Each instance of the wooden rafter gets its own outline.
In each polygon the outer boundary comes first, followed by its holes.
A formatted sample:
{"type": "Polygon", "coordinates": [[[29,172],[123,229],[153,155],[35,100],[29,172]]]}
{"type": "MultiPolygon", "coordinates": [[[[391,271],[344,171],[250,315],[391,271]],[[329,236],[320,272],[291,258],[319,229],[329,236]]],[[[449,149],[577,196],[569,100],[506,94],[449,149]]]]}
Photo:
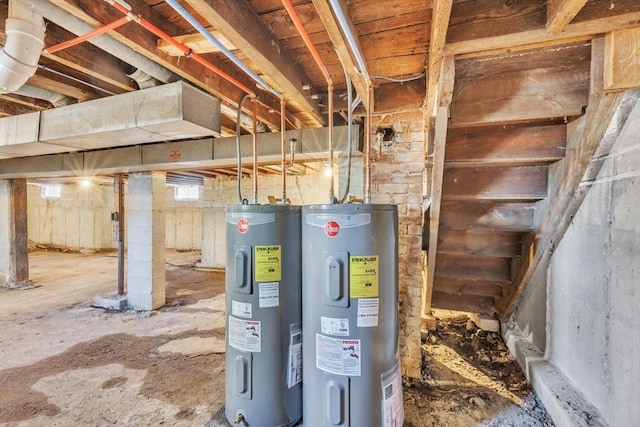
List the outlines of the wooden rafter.
{"type": "Polygon", "coordinates": [[[434,110],[440,76],[444,54],[446,38],[453,0],[434,0],[432,15],[431,30],[431,36],[429,45],[428,74],[426,109],[426,117],[431,117],[434,110]]]}
{"type": "Polygon", "coordinates": [[[547,32],[554,34],[562,32],[584,6],[587,0],[547,0],[547,19],[546,28],[547,32]]]}
{"type": "MultiPolygon", "coordinates": [[[[190,82],[232,105],[236,105],[243,92],[235,86],[215,74],[197,62],[181,57],[173,57],[164,53],[157,48],[157,37],[138,25],[126,25],[118,28],[111,34],[114,38],[190,82]]],[[[93,2],[89,3],[78,0],[49,0],[53,3],[93,26],[98,26],[113,20],[122,15],[106,2],[93,2]]],[[[169,35],[175,35],[182,33],[180,29],[149,6],[142,0],[128,0],[134,12],[144,17],[169,35]]],[[[279,129],[280,125],[279,116],[270,112],[268,108],[262,106],[258,107],[258,119],[273,129],[279,129]]],[[[237,71],[235,67],[225,64],[215,64],[222,70],[235,77],[249,87],[253,86],[253,82],[237,71]]],[[[302,126],[300,120],[291,114],[287,114],[288,119],[298,128],[302,126]]]]}
{"type": "Polygon", "coordinates": [[[450,43],[446,45],[445,54],[451,54],[456,55],[473,53],[488,52],[494,54],[497,49],[505,49],[528,45],[536,45],[536,47],[544,47],[547,43],[556,45],[563,41],[572,42],[576,39],[596,34],[609,32],[613,30],[637,27],[640,17],[640,12],[635,11],[616,15],[597,18],[569,24],[562,33],[554,34],[547,32],[546,28],[542,28],[493,36],[484,37],[450,43]]]}
{"type": "Polygon", "coordinates": [[[304,91],[303,86],[311,81],[290,56],[288,52],[273,35],[247,2],[243,0],[228,1],[222,0],[187,0],[187,2],[231,43],[252,60],[264,75],[274,82],[283,93],[288,102],[309,114],[314,120],[316,126],[322,126],[323,122],[319,115],[319,108],[317,102],[311,98],[312,91],[304,91]]]}
{"type": "Polygon", "coordinates": [[[592,163],[591,161],[607,129],[623,98],[622,94],[592,95],[586,113],[582,119],[585,125],[582,129],[578,130],[571,138],[580,143],[568,144],[577,146],[576,154],[564,161],[571,161],[571,167],[565,167],[558,187],[552,196],[552,206],[543,219],[535,238],[524,252],[523,261],[517,273],[512,285],[497,304],[497,310],[502,321],[507,320],[511,315],[517,304],[519,299],[537,268],[545,259],[549,259],[555,246],[562,238],[586,194],[584,189],[580,190],[580,184],[592,163]]]}
{"type": "MultiPolygon", "coordinates": [[[[326,0],[313,0],[313,3],[333,45],[340,60],[344,65],[350,77],[357,92],[364,101],[368,98],[368,84],[364,75],[357,72],[358,68],[355,60],[352,56],[347,41],[341,32],[339,24],[334,17],[330,6],[326,0]]],[[[364,102],[365,108],[368,103],[364,102]]],[[[347,9],[343,5],[343,10],[347,9]]],[[[350,27],[355,27],[351,23],[350,27]]],[[[354,32],[354,37],[358,36],[354,32]]]]}

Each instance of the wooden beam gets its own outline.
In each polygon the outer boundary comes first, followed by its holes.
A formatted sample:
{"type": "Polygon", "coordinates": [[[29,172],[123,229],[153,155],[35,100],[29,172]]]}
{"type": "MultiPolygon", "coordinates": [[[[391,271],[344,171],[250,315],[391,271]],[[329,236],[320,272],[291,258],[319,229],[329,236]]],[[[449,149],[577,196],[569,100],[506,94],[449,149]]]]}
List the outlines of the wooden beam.
{"type": "Polygon", "coordinates": [[[436,113],[433,156],[431,196],[431,200],[429,222],[424,226],[429,228],[429,243],[427,257],[427,273],[425,287],[423,294],[423,305],[424,315],[428,315],[431,313],[432,295],[434,287],[434,281],[436,269],[438,242],[438,237],[440,221],[440,204],[442,199],[443,189],[443,178],[448,119],[448,109],[445,107],[437,107],[436,113]]]}
{"type": "Polygon", "coordinates": [[[604,85],[604,90],[625,90],[634,89],[640,87],[640,27],[631,29],[614,31],[605,35],[604,56],[604,67],[603,71],[604,85]]]}
{"type": "Polygon", "coordinates": [[[318,103],[310,97],[315,90],[305,91],[302,86],[312,84],[309,78],[290,56],[288,52],[273,35],[260,18],[253,10],[250,4],[244,0],[227,1],[223,0],[187,0],[197,13],[206,19],[208,23],[223,34],[228,40],[248,57],[260,70],[264,78],[272,80],[291,106],[301,109],[312,116],[317,128],[323,126],[323,121],[320,117],[318,103]]]}
{"type": "MultiPolygon", "coordinates": [[[[592,95],[585,115],[582,119],[584,125],[569,138],[568,146],[575,147],[567,156],[560,183],[552,196],[549,210],[543,218],[535,239],[525,251],[522,264],[515,277],[514,284],[498,303],[497,307],[501,320],[507,320],[511,315],[534,273],[544,260],[549,260],[555,246],[560,242],[589,189],[579,185],[586,175],[594,176],[603,162],[592,162],[592,159],[599,147],[607,130],[623,99],[623,94],[613,93],[614,94],[592,95]]],[[[615,138],[609,134],[608,139],[612,143],[615,138]]],[[[606,152],[599,152],[604,156],[606,152]]]]}
{"type": "Polygon", "coordinates": [[[564,158],[566,138],[566,125],[562,124],[555,125],[513,126],[489,126],[451,129],[448,133],[446,148],[446,159],[447,165],[468,163],[475,164],[524,164],[547,163],[559,160],[564,158]]]}
{"type": "Polygon", "coordinates": [[[16,103],[12,101],[7,100],[5,97],[0,100],[0,114],[3,116],[11,116],[29,113],[33,112],[40,111],[40,109],[30,106],[25,105],[21,103],[16,103]]]}
{"type": "Polygon", "coordinates": [[[445,168],[442,187],[442,192],[447,199],[468,199],[513,200],[540,200],[547,197],[548,166],[544,165],[536,165],[532,166],[502,166],[480,167],[459,167],[445,168]]]}
{"type": "Polygon", "coordinates": [[[441,229],[460,230],[467,230],[471,229],[484,230],[529,232],[533,230],[533,222],[535,207],[535,203],[529,202],[520,203],[477,200],[443,200],[441,208],[441,229]]]}
{"type": "Polygon", "coordinates": [[[374,110],[377,114],[421,109],[423,107],[425,98],[425,79],[420,79],[402,83],[392,83],[384,84],[376,88],[374,95],[374,101],[375,105],[374,110]]]}
{"type": "Polygon", "coordinates": [[[555,34],[562,32],[584,6],[587,0],[547,0],[547,14],[546,29],[548,33],[555,34]]]}
{"type": "Polygon", "coordinates": [[[553,44],[564,41],[570,41],[580,37],[609,32],[613,30],[623,29],[636,27],[640,19],[640,11],[634,10],[630,12],[607,16],[604,16],[567,25],[563,32],[556,34],[549,33],[543,27],[518,31],[519,26],[512,25],[513,31],[502,34],[488,35],[471,39],[461,39],[466,34],[477,34],[482,31],[477,29],[477,25],[490,25],[490,23],[475,24],[472,20],[470,25],[460,26],[458,32],[461,36],[449,41],[445,49],[445,54],[459,55],[463,54],[493,51],[497,49],[513,48],[519,46],[535,44],[542,48],[546,43],[553,44]]]}
{"type": "MultiPolygon", "coordinates": [[[[327,0],[313,0],[313,3],[326,30],[340,60],[344,65],[352,81],[357,93],[359,94],[362,100],[368,99],[368,84],[364,75],[355,71],[359,69],[354,58],[351,55],[348,43],[342,34],[340,27],[334,17],[330,6],[327,0]]],[[[354,33],[354,37],[357,37],[357,33],[354,33]]],[[[367,103],[364,101],[365,109],[367,103]]],[[[343,10],[346,10],[343,4],[343,10]]]]}
{"type": "Polygon", "coordinates": [[[431,29],[431,34],[429,44],[428,69],[427,97],[426,102],[426,117],[430,117],[433,115],[440,78],[445,47],[446,37],[452,8],[453,0],[434,0],[432,12],[431,29]]]}
{"type": "MultiPolygon", "coordinates": [[[[198,32],[194,33],[176,36],[175,39],[189,48],[194,52],[199,54],[214,53],[220,52],[220,49],[212,43],[204,36],[198,32]]],[[[158,48],[169,56],[184,56],[183,52],[175,47],[175,46],[159,38],[158,43],[158,48]]],[[[213,29],[209,29],[210,33],[224,46],[230,51],[237,50],[237,47],[230,42],[223,34],[218,31],[213,29]]]]}

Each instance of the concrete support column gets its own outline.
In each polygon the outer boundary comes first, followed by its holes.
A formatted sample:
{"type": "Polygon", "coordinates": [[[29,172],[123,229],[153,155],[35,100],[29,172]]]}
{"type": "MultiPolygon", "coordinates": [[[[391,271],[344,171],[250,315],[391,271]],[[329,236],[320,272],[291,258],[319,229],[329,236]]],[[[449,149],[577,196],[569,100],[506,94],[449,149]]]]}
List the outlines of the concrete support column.
{"type": "Polygon", "coordinates": [[[166,228],[165,224],[166,184],[166,174],[162,172],[129,173],[128,184],[128,196],[126,204],[128,261],[127,271],[128,303],[131,307],[142,310],[151,310],[162,306],[166,303],[165,290],[165,240],[166,228]]]}
{"type": "Polygon", "coordinates": [[[210,268],[224,268],[225,264],[225,214],[224,207],[220,205],[220,191],[215,185],[215,180],[211,179],[205,179],[203,190],[203,215],[202,234],[201,261],[197,267],[210,268]]]}
{"type": "Polygon", "coordinates": [[[30,285],[29,274],[28,250],[27,215],[27,185],[25,179],[0,180],[0,284],[12,288],[22,287],[30,285]]]}

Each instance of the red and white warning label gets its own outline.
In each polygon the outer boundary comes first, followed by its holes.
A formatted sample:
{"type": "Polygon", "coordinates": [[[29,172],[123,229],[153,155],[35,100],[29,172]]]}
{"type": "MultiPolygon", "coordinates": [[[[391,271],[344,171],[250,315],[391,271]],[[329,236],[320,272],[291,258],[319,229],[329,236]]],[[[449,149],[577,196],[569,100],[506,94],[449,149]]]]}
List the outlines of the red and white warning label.
{"type": "Polygon", "coordinates": [[[229,329],[228,333],[229,339],[229,345],[241,351],[256,352],[261,352],[261,322],[259,321],[243,320],[229,315],[229,329]]]}
{"type": "Polygon", "coordinates": [[[316,334],[316,367],[320,370],[338,375],[351,376],[361,376],[361,340],[336,339],[324,336],[320,334],[316,334]]]}
{"type": "Polygon", "coordinates": [[[333,220],[331,220],[326,222],[324,229],[325,234],[329,237],[335,237],[339,234],[340,230],[340,226],[339,223],[333,220]]]}
{"type": "Polygon", "coordinates": [[[239,232],[244,234],[244,233],[248,232],[249,228],[249,223],[247,219],[246,218],[242,218],[238,220],[237,225],[237,229],[239,232]]]}

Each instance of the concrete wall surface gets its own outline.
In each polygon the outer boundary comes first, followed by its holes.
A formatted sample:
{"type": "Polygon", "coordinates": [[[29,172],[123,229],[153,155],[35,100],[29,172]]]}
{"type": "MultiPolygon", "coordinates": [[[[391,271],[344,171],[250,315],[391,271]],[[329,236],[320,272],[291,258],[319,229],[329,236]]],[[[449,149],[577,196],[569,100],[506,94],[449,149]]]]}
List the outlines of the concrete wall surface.
{"type": "Polygon", "coordinates": [[[637,312],[640,305],[640,103],[636,105],[596,179],[588,184],[592,187],[552,258],[549,275],[549,345],[546,358],[560,369],[598,410],[610,426],[640,425],[640,362],[640,317],[637,312]]]}

